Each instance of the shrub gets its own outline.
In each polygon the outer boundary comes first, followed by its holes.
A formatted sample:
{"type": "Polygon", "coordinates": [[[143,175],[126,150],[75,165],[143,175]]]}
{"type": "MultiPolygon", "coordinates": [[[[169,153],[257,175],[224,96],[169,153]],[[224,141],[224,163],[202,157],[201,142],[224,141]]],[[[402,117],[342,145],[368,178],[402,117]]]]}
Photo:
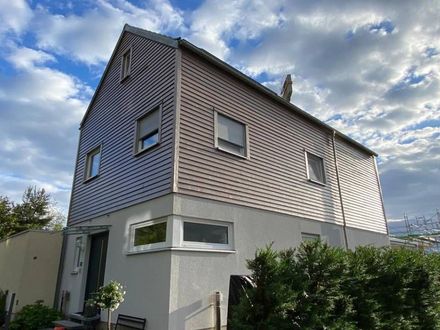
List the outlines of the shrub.
{"type": "Polygon", "coordinates": [[[124,300],[125,293],[123,286],[119,283],[115,281],[111,281],[105,286],[99,288],[95,295],[94,300],[95,304],[102,309],[108,309],[108,315],[107,326],[108,330],[112,329],[111,328],[111,312],[117,309],[124,300]]]}
{"type": "Polygon", "coordinates": [[[37,301],[35,304],[27,305],[22,308],[16,315],[10,326],[11,330],[37,330],[43,328],[48,328],[53,327],[52,322],[62,317],[61,313],[56,310],[49,307],[43,305],[41,301],[37,301]]]}
{"type": "Polygon", "coordinates": [[[251,271],[256,286],[247,290],[248,299],[243,299],[232,311],[230,328],[242,330],[253,329],[440,329],[440,255],[425,255],[420,251],[400,249],[361,247],[353,251],[348,251],[319,242],[308,242],[297,248],[284,251],[275,251],[270,247],[258,250],[254,259],[248,261],[248,267],[251,271]]]}

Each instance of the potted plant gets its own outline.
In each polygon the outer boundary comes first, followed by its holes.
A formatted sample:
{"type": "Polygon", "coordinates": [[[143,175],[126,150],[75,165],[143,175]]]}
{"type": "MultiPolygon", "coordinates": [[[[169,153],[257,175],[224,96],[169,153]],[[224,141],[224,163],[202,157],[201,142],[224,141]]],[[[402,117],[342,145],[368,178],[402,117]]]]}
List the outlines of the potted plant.
{"type": "Polygon", "coordinates": [[[116,310],[119,306],[124,300],[125,293],[123,286],[119,283],[115,281],[111,281],[106,285],[100,288],[96,293],[94,300],[95,304],[102,309],[107,309],[108,313],[108,317],[107,326],[108,330],[111,330],[111,315],[112,311],[116,310]]]}

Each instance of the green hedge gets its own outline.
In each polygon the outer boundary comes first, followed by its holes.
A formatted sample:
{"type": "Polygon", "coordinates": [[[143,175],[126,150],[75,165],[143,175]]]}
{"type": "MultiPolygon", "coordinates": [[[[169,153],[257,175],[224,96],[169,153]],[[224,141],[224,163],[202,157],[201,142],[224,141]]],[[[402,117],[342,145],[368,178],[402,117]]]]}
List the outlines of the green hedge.
{"type": "Polygon", "coordinates": [[[14,319],[11,323],[10,330],[36,330],[44,328],[52,328],[53,326],[52,322],[62,317],[62,314],[56,310],[47,306],[43,305],[41,301],[38,301],[34,304],[24,306],[16,315],[14,319]]]}
{"type": "Polygon", "coordinates": [[[272,329],[416,329],[440,329],[440,255],[436,254],[425,255],[420,251],[400,249],[361,247],[352,252],[318,242],[311,242],[294,249],[276,252],[270,247],[256,251],[255,259],[247,261],[257,287],[248,290],[248,299],[242,299],[239,305],[233,307],[230,328],[239,330],[272,329]]]}

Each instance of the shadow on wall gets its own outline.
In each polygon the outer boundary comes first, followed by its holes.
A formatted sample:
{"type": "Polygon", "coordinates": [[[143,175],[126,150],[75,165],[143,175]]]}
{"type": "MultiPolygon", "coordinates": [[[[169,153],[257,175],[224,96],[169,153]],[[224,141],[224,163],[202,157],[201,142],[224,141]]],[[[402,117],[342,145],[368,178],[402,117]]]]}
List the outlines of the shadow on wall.
{"type": "Polygon", "coordinates": [[[209,297],[206,299],[202,299],[195,302],[190,305],[181,308],[171,313],[170,318],[171,322],[175,325],[179,325],[184,319],[184,328],[181,328],[186,330],[207,329],[214,329],[215,323],[214,306],[213,297],[209,297]]]}

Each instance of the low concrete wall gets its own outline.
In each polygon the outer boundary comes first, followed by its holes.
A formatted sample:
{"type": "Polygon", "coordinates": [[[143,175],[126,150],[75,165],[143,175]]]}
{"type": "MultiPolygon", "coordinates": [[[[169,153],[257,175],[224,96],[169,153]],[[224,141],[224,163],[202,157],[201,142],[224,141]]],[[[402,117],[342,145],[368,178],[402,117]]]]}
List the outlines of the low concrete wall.
{"type": "Polygon", "coordinates": [[[13,310],[15,314],[25,305],[34,303],[38,300],[42,300],[44,304],[52,307],[55,291],[61,250],[62,238],[62,232],[37,231],[31,230],[20,233],[9,238],[0,241],[0,289],[9,291],[16,294],[16,303],[13,310]]]}

